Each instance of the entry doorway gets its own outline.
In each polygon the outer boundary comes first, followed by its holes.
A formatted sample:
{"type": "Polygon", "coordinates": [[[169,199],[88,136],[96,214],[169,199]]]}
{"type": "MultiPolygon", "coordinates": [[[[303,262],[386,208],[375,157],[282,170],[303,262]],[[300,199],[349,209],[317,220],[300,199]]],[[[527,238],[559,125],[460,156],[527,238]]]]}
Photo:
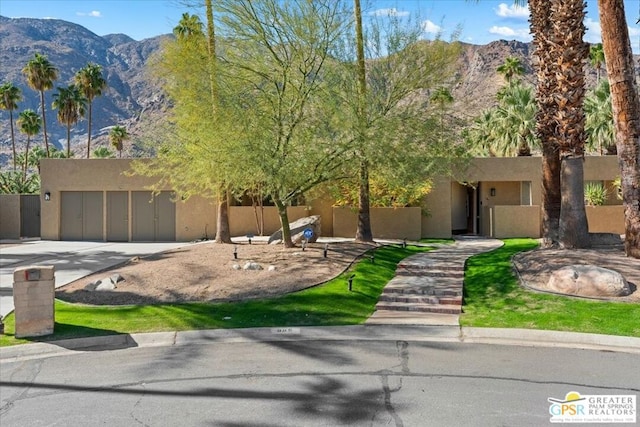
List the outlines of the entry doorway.
{"type": "Polygon", "coordinates": [[[451,195],[451,215],[452,235],[461,235],[466,234],[471,235],[475,235],[479,233],[479,200],[478,196],[479,184],[466,182],[452,182],[451,195]]]}

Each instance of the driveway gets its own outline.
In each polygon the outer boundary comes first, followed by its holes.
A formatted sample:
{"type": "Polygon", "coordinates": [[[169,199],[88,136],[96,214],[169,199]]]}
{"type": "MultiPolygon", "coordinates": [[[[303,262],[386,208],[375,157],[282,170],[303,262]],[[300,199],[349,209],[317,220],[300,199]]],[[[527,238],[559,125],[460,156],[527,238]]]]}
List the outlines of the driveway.
{"type": "Polygon", "coordinates": [[[144,256],[191,244],[187,242],[160,242],[138,243],[50,241],[40,240],[23,242],[13,245],[3,245],[0,249],[0,315],[4,317],[14,310],[12,291],[14,270],[19,267],[37,265],[44,266],[53,265],[55,269],[55,284],[56,288],[98,271],[106,269],[124,262],[135,256],[144,256]]]}

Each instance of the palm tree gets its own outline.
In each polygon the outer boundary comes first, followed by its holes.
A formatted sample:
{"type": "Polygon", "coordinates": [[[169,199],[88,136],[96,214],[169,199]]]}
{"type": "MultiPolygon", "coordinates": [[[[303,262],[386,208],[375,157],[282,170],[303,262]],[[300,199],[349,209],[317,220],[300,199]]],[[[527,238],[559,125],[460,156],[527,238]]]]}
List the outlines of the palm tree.
{"type": "Polygon", "coordinates": [[[111,129],[109,136],[110,141],[113,147],[117,150],[119,154],[119,158],[121,158],[121,154],[123,147],[123,141],[129,138],[129,135],[125,127],[117,125],[111,129]]]}
{"type": "Polygon", "coordinates": [[[89,63],[75,74],[74,79],[75,83],[81,90],[88,103],[88,130],[87,153],[87,159],[90,155],[92,129],[92,106],[94,98],[102,95],[103,90],[107,87],[107,83],[102,74],[102,69],[100,65],[89,63]]]}
{"type": "Polygon", "coordinates": [[[42,126],[44,133],[44,138],[47,157],[49,156],[49,147],[46,126],[46,116],[44,92],[53,88],[53,83],[58,77],[58,70],[48,60],[45,56],[35,52],[35,57],[29,61],[22,71],[26,76],[28,85],[35,90],[39,92],[40,96],[40,102],[42,117],[42,126]]]}
{"type": "Polygon", "coordinates": [[[525,86],[519,82],[515,82],[502,89],[498,94],[499,106],[495,114],[496,125],[500,130],[500,136],[497,140],[501,143],[503,154],[512,153],[516,152],[518,156],[531,156],[531,148],[538,145],[537,139],[535,134],[537,106],[531,87],[525,86]]]}
{"type": "Polygon", "coordinates": [[[585,91],[585,78],[584,65],[588,57],[588,47],[582,40],[586,31],[584,24],[585,10],[585,0],[551,0],[551,8],[553,16],[552,31],[556,43],[551,43],[551,55],[556,61],[558,73],[556,77],[556,98],[558,106],[556,114],[556,133],[561,162],[560,181],[562,195],[559,222],[559,243],[562,248],[584,248],[590,245],[586,212],[584,205],[584,174],[585,118],[583,106],[585,91]]]}
{"type": "Polygon", "coordinates": [[[59,122],[67,127],[67,149],[66,156],[68,159],[71,155],[70,146],[70,132],[71,126],[76,124],[83,115],[84,117],[87,100],[82,93],[79,87],[72,84],[65,88],[61,87],[57,88],[58,92],[53,95],[54,101],[53,99],[52,108],[58,110],[57,117],[59,122]]]}
{"type": "Polygon", "coordinates": [[[525,70],[520,59],[516,57],[506,57],[504,64],[500,65],[496,70],[501,74],[503,74],[508,84],[510,84],[514,76],[518,76],[523,75],[525,70]]]}
{"type": "MultiPolygon", "coordinates": [[[[363,37],[362,14],[360,0],[354,0],[355,29],[357,62],[357,67],[356,69],[358,86],[357,121],[357,139],[360,146],[364,145],[364,141],[366,126],[366,94],[367,90],[366,79],[366,72],[363,37]]],[[[369,167],[367,159],[358,152],[360,159],[359,182],[358,211],[358,221],[355,240],[362,242],[372,242],[373,238],[371,226],[370,211],[370,190],[369,167]]]]}
{"type": "Polygon", "coordinates": [[[42,119],[33,109],[28,109],[21,112],[17,121],[18,127],[21,132],[27,135],[27,142],[24,155],[25,159],[23,165],[23,180],[26,179],[27,169],[28,165],[27,163],[29,155],[29,150],[31,137],[39,133],[42,125],[42,119]]]}
{"type": "Polygon", "coordinates": [[[178,25],[174,27],[173,32],[175,36],[179,39],[187,39],[194,35],[203,35],[203,25],[200,19],[197,15],[191,15],[188,13],[183,13],[178,25]]]}
{"type": "Polygon", "coordinates": [[[555,97],[557,82],[557,62],[552,55],[552,29],[551,2],[547,0],[529,0],[530,20],[530,30],[533,36],[534,55],[536,59],[535,64],[535,70],[537,75],[536,96],[538,107],[536,118],[536,134],[542,148],[542,219],[541,223],[542,233],[542,246],[551,247],[557,245],[559,241],[559,223],[561,203],[561,194],[560,175],[561,165],[558,146],[556,142],[556,112],[558,108],[555,97]]]}
{"type": "Polygon", "coordinates": [[[13,162],[13,170],[16,171],[16,149],[13,119],[13,111],[18,108],[17,102],[22,100],[22,95],[20,89],[10,82],[8,82],[0,86],[0,109],[9,111],[10,121],[10,126],[12,146],[13,162]]]}
{"type": "Polygon", "coordinates": [[[622,0],[598,0],[600,21],[602,30],[602,41],[608,77],[612,83],[611,90],[612,109],[616,134],[616,142],[621,178],[622,195],[625,214],[625,251],[628,256],[640,258],[640,150],[637,145],[640,137],[640,101],[637,88],[634,80],[634,62],[628,30],[625,18],[624,4],[622,0]]]}
{"type": "Polygon", "coordinates": [[[585,126],[585,130],[587,133],[587,142],[588,146],[591,150],[598,151],[600,155],[604,155],[604,149],[608,155],[616,155],[615,137],[615,133],[611,103],[610,88],[609,81],[605,79],[585,98],[584,106],[586,119],[585,126]]]}
{"type": "Polygon", "coordinates": [[[602,43],[598,43],[590,46],[589,55],[590,61],[592,65],[596,68],[597,76],[597,82],[600,83],[601,71],[602,66],[605,61],[604,53],[602,43]]]}

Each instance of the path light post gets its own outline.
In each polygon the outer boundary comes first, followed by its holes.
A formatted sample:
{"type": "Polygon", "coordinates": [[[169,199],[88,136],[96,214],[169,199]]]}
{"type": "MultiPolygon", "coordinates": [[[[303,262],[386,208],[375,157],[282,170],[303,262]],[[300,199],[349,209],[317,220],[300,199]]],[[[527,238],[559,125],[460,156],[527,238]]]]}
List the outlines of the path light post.
{"type": "Polygon", "coordinates": [[[354,280],[355,274],[352,274],[348,279],[348,289],[351,293],[352,290],[353,278],[354,280]]]}
{"type": "Polygon", "coordinates": [[[234,254],[234,259],[238,259],[238,252],[237,254],[238,249],[237,245],[235,246],[234,247],[234,251],[233,256],[234,254]]]}
{"type": "Polygon", "coordinates": [[[324,258],[327,258],[328,248],[328,243],[326,243],[324,248],[323,255],[324,258]]]}
{"type": "Polygon", "coordinates": [[[306,248],[307,241],[308,240],[304,239],[302,241],[302,251],[304,252],[306,248]]]}

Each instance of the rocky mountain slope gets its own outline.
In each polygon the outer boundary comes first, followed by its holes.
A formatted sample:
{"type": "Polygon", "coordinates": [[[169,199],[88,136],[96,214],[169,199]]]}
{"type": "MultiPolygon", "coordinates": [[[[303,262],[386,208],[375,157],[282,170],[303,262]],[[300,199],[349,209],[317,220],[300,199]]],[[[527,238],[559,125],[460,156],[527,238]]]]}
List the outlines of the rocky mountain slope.
{"type": "MultiPolygon", "coordinates": [[[[71,82],[76,71],[91,62],[102,66],[108,87],[103,95],[95,99],[93,129],[95,146],[108,144],[108,132],[111,126],[118,124],[126,126],[135,141],[136,127],[142,116],[160,118],[168,103],[159,88],[153,84],[144,67],[152,53],[157,51],[166,35],[140,41],[136,41],[123,34],[114,34],[101,37],[81,26],[61,20],[20,18],[12,19],[0,16],[0,83],[12,82],[21,88],[24,98],[14,116],[27,107],[39,111],[39,94],[27,86],[26,81],[21,71],[36,52],[44,54],[59,71],[60,75],[54,86],[65,86],[71,82]]],[[[530,44],[513,41],[498,41],[482,46],[464,44],[459,62],[453,94],[455,101],[451,113],[459,118],[470,120],[495,102],[495,94],[504,83],[504,78],[495,71],[510,56],[520,57],[526,71],[525,79],[533,83],[531,59],[532,48],[530,44]]],[[[57,122],[55,110],[50,109],[53,91],[47,91],[46,95],[48,132],[51,140],[61,149],[66,143],[66,129],[57,122]]],[[[8,112],[0,110],[0,165],[7,165],[11,142],[9,127],[8,112]]],[[[78,156],[83,156],[86,149],[87,120],[82,120],[74,128],[72,146],[78,156]]],[[[595,81],[595,70],[588,67],[587,83],[591,87],[595,81]]],[[[17,134],[18,145],[23,144],[24,136],[17,134]]],[[[35,142],[40,145],[42,136],[37,136],[35,142]]]]}

